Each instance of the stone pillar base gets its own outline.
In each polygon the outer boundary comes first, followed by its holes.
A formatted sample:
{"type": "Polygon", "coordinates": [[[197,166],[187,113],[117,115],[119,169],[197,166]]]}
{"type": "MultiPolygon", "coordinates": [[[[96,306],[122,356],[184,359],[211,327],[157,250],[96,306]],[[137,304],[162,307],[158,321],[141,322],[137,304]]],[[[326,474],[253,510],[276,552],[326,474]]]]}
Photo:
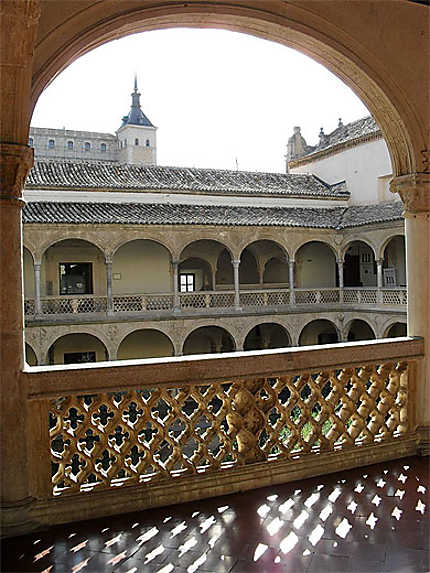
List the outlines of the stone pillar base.
{"type": "Polygon", "coordinates": [[[34,500],[33,497],[11,503],[5,502],[1,502],[0,509],[1,531],[1,538],[27,534],[41,527],[40,524],[32,520],[30,514],[31,507],[34,500]]]}

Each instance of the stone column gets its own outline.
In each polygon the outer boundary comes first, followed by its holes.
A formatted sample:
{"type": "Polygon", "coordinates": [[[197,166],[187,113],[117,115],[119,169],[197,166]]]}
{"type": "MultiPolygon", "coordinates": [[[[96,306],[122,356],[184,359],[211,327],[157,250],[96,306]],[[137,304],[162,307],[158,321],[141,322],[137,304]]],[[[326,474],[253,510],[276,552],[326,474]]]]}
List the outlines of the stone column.
{"type": "Polygon", "coordinates": [[[234,305],[236,309],[240,309],[240,295],[239,274],[239,270],[240,260],[232,260],[233,269],[234,273],[234,305]]]}
{"type": "Polygon", "coordinates": [[[339,294],[339,302],[342,303],[344,302],[344,261],[342,260],[338,260],[337,262],[338,272],[339,294]]]}
{"type": "Polygon", "coordinates": [[[27,146],[31,108],[32,59],[40,9],[40,0],[4,1],[0,3],[0,32],[1,36],[0,67],[1,86],[0,95],[0,205],[0,340],[1,387],[0,398],[0,448],[1,518],[3,536],[24,533],[32,528],[29,516],[30,499],[28,452],[27,442],[29,430],[28,424],[27,389],[20,376],[24,363],[22,268],[22,240],[21,211],[23,206],[22,191],[27,174],[33,163],[33,151],[27,146]]]}
{"type": "Polygon", "coordinates": [[[288,260],[289,270],[289,277],[290,299],[290,303],[291,305],[295,304],[295,294],[294,290],[295,286],[295,261],[293,260],[288,260]]]}
{"type": "Polygon", "coordinates": [[[113,307],[112,284],[112,259],[106,255],[105,259],[106,273],[106,286],[107,308],[107,314],[112,316],[113,312],[113,307]]]}
{"type": "Polygon", "coordinates": [[[179,268],[180,260],[173,260],[171,261],[173,273],[173,306],[174,312],[180,311],[180,307],[179,286],[179,268]]]}
{"type": "Polygon", "coordinates": [[[38,316],[42,314],[41,303],[41,262],[34,262],[34,274],[35,296],[35,315],[38,316]]]}
{"type": "Polygon", "coordinates": [[[430,275],[430,173],[417,173],[394,178],[391,183],[391,191],[399,193],[404,204],[404,208],[406,235],[406,255],[408,286],[408,336],[424,336],[425,348],[425,359],[418,363],[415,397],[416,406],[415,410],[420,453],[430,455],[430,393],[429,389],[430,379],[430,275]]]}
{"type": "Polygon", "coordinates": [[[377,265],[377,290],[378,288],[377,297],[377,302],[381,304],[383,303],[383,296],[382,292],[383,284],[383,259],[377,259],[376,263],[377,265]]]}

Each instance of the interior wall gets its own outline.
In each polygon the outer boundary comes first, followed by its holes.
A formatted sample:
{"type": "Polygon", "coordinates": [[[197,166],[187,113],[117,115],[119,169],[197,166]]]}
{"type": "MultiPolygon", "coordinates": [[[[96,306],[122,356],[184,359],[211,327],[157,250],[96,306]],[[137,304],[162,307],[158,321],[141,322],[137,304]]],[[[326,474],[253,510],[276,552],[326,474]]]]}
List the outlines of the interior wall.
{"type": "Polygon", "coordinates": [[[364,321],[356,319],[358,320],[354,320],[350,326],[347,338],[349,342],[350,341],[371,340],[375,339],[375,335],[371,327],[364,321]]]}
{"type": "Polygon", "coordinates": [[[389,329],[386,335],[387,338],[400,337],[408,336],[407,335],[407,327],[406,323],[394,323],[389,329]]]}
{"type": "Polygon", "coordinates": [[[83,333],[64,335],[53,344],[53,350],[51,355],[53,358],[53,364],[64,364],[64,354],[67,353],[90,352],[96,352],[96,362],[108,360],[106,348],[102,342],[94,336],[83,333]]]}
{"type": "Polygon", "coordinates": [[[315,345],[319,344],[319,335],[333,335],[335,338],[334,342],[338,341],[337,331],[333,324],[330,321],[321,319],[313,321],[305,326],[300,335],[299,340],[299,346],[304,346],[315,345]]]}
{"type": "Polygon", "coordinates": [[[173,345],[167,336],[156,330],[152,329],[136,331],[128,335],[120,344],[117,355],[117,360],[152,358],[170,356],[174,355],[173,345]]]}
{"type": "Polygon", "coordinates": [[[288,334],[283,327],[277,324],[272,324],[266,323],[264,324],[258,325],[251,330],[246,337],[244,343],[244,350],[249,350],[270,349],[281,348],[290,346],[290,340],[288,334]]]}
{"type": "Polygon", "coordinates": [[[313,288],[336,287],[336,279],[337,267],[334,253],[328,245],[318,242],[312,242],[306,244],[300,248],[296,255],[295,274],[295,282],[297,288],[313,288]]]}
{"type": "Polygon", "coordinates": [[[396,280],[398,286],[406,286],[407,282],[406,273],[406,262],[405,239],[401,236],[397,236],[392,238],[385,248],[384,257],[384,268],[394,267],[396,270],[396,280]]]}
{"type": "Polygon", "coordinates": [[[277,258],[271,258],[266,264],[264,269],[263,280],[264,283],[284,283],[286,286],[289,282],[289,268],[287,263],[281,261],[277,258]]]}
{"type": "Polygon", "coordinates": [[[113,258],[112,271],[112,293],[117,294],[167,293],[172,291],[172,287],[170,255],[167,249],[154,241],[144,240],[136,240],[122,246],[116,253],[113,258]]]}
{"type": "Polygon", "coordinates": [[[23,249],[23,278],[24,298],[34,298],[35,294],[34,275],[34,268],[32,255],[30,253],[27,249],[23,249]]]}
{"type": "Polygon", "coordinates": [[[241,256],[239,268],[239,281],[240,285],[253,284],[259,284],[259,276],[257,264],[256,260],[254,256],[249,250],[245,249],[241,256]]]}
{"type": "Polygon", "coordinates": [[[208,354],[218,352],[229,352],[234,351],[234,344],[228,332],[221,328],[211,326],[199,328],[192,332],[186,339],[183,346],[183,355],[198,354],[208,354]]]}
{"type": "Polygon", "coordinates": [[[34,351],[29,344],[25,343],[25,360],[29,366],[37,366],[37,359],[36,355],[34,351]]]}

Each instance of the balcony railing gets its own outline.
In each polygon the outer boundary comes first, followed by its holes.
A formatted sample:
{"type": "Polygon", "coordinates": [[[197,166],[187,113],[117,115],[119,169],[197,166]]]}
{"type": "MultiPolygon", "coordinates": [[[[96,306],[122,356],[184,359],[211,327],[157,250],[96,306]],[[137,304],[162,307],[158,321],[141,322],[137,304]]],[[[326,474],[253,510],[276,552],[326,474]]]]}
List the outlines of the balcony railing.
{"type": "Polygon", "coordinates": [[[22,383],[28,388],[31,494],[35,500],[34,517],[41,523],[56,523],[141,509],[176,502],[178,487],[183,501],[234,492],[414,454],[416,446],[414,404],[416,361],[423,357],[423,340],[405,338],[400,339],[246,353],[65,366],[28,368],[22,375],[22,383]]]}
{"type": "MultiPolygon", "coordinates": [[[[352,305],[403,306],[407,304],[407,288],[378,289],[374,288],[354,288],[334,288],[294,289],[293,293],[287,289],[264,289],[240,290],[239,302],[242,309],[250,308],[263,310],[273,307],[282,307],[292,305],[352,305]]],[[[210,309],[235,309],[235,291],[198,291],[189,293],[178,293],[178,301],[176,309],[174,293],[136,294],[113,295],[110,314],[125,313],[139,313],[156,312],[169,313],[174,311],[195,312],[204,312],[210,309]]],[[[86,295],[71,295],[60,297],[45,297],[41,299],[40,312],[42,316],[106,313],[109,311],[109,302],[106,296],[86,295]]],[[[35,299],[26,299],[24,305],[26,317],[37,315],[35,299]]]]}

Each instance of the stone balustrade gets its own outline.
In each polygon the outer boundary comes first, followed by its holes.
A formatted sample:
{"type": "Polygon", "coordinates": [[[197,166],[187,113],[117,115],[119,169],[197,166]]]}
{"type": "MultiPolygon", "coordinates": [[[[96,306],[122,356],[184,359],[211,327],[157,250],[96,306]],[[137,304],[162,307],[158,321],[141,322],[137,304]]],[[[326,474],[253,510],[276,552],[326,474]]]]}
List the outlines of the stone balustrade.
{"type": "MultiPolygon", "coordinates": [[[[235,291],[220,291],[198,291],[178,294],[179,304],[175,309],[174,293],[112,295],[111,307],[107,297],[92,295],[71,295],[59,297],[42,297],[40,306],[41,317],[100,313],[109,314],[161,312],[171,313],[175,310],[186,312],[205,312],[211,309],[235,309],[235,291]]],[[[240,308],[264,311],[269,308],[308,305],[345,305],[357,306],[363,305],[404,307],[407,303],[407,288],[367,288],[347,287],[342,289],[336,288],[294,288],[294,299],[292,303],[292,292],[288,289],[256,289],[240,291],[240,308]]],[[[26,299],[24,303],[25,317],[30,320],[37,315],[35,299],[26,299]]]]}
{"type": "Polygon", "coordinates": [[[318,348],[287,349],[244,353],[65,366],[28,368],[22,375],[22,382],[28,390],[31,492],[34,501],[32,511],[35,521],[44,524],[99,516],[173,503],[180,487],[182,500],[197,499],[334,471],[412,454],[416,447],[414,403],[416,363],[423,355],[423,339],[402,338],[397,340],[328,345],[318,348]]]}

